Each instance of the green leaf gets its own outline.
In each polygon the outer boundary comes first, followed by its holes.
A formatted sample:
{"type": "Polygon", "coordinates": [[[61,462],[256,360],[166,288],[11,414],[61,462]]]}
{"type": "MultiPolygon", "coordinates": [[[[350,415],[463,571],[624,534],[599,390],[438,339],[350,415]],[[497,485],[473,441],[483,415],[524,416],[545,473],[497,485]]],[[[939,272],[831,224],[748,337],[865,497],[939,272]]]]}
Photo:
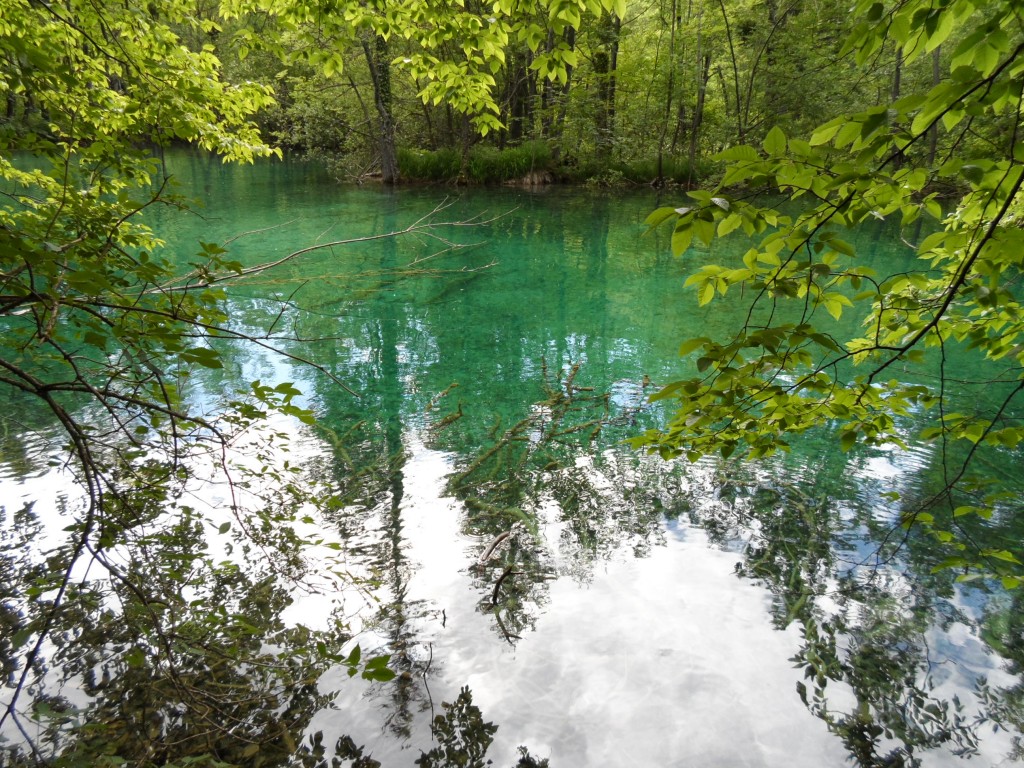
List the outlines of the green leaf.
{"type": "Polygon", "coordinates": [[[847,256],[855,256],[855,249],[848,243],[836,237],[831,237],[828,241],[828,246],[834,250],[847,256]]]}
{"type": "Polygon", "coordinates": [[[129,667],[135,669],[139,669],[145,666],[146,657],[144,652],[139,647],[135,647],[126,653],[124,657],[129,667]]]}
{"type": "Polygon", "coordinates": [[[387,666],[390,660],[390,655],[381,655],[379,656],[373,657],[366,662],[365,667],[367,669],[379,669],[387,666]]]}
{"type": "Polygon", "coordinates": [[[713,283],[709,281],[703,287],[699,289],[699,305],[703,306],[709,303],[714,298],[715,292],[715,287],[713,283]]]}
{"type": "Polygon", "coordinates": [[[945,558],[937,564],[931,568],[931,573],[935,574],[947,569],[956,568],[961,568],[965,567],[969,564],[966,559],[960,556],[950,556],[945,558]]]}
{"type": "Polygon", "coordinates": [[[720,220],[717,230],[717,237],[724,237],[742,225],[743,219],[738,213],[732,213],[720,220]]]}
{"type": "Polygon", "coordinates": [[[961,167],[961,176],[968,181],[976,185],[981,183],[985,175],[984,169],[977,165],[973,164],[966,164],[961,167]]]}
{"type": "Polygon", "coordinates": [[[777,156],[782,155],[786,152],[787,142],[786,137],[782,130],[776,125],[769,131],[764,140],[763,145],[766,152],[771,156],[777,156]]]}
{"type": "Polygon", "coordinates": [[[847,430],[842,433],[840,437],[840,448],[843,452],[847,452],[853,448],[857,441],[857,432],[853,430],[847,430]]]}
{"type": "Polygon", "coordinates": [[[194,363],[206,368],[219,369],[224,366],[217,351],[207,347],[194,347],[181,352],[179,357],[182,362],[189,363],[194,363]]]}
{"type": "Polygon", "coordinates": [[[227,250],[222,247],[221,245],[216,243],[200,242],[200,246],[205,256],[219,256],[227,253],[227,250]]]}
{"type": "Polygon", "coordinates": [[[651,230],[658,226],[668,219],[678,215],[675,208],[671,207],[663,207],[657,209],[646,217],[645,222],[651,230]]]}
{"type": "Polygon", "coordinates": [[[927,40],[925,48],[925,52],[931,52],[944,43],[952,32],[955,27],[955,23],[956,19],[953,10],[947,9],[932,11],[940,16],[931,34],[927,36],[927,40]]]}
{"type": "Polygon", "coordinates": [[[828,293],[822,295],[820,300],[824,304],[825,308],[832,317],[838,321],[841,317],[843,308],[852,306],[852,302],[844,295],[837,293],[828,293]]]}
{"type": "Polygon", "coordinates": [[[395,673],[386,666],[390,660],[390,656],[385,655],[372,658],[366,662],[361,677],[368,680],[379,682],[387,682],[395,678],[395,673]]]}
{"type": "Polygon", "coordinates": [[[14,649],[18,649],[25,645],[33,635],[32,631],[28,627],[23,627],[15,632],[11,637],[11,647],[14,649]]]}
{"type": "Polygon", "coordinates": [[[1021,561],[1012,552],[1005,550],[986,549],[982,551],[982,556],[1016,564],[1021,564],[1021,561]]]}
{"type": "Polygon", "coordinates": [[[715,235],[715,225],[713,220],[697,218],[692,221],[691,228],[692,232],[706,245],[710,246],[714,239],[715,235]]]}
{"type": "Polygon", "coordinates": [[[671,239],[671,246],[673,253],[677,256],[681,256],[689,249],[693,236],[693,231],[690,225],[684,224],[680,221],[676,226],[671,239]]]}
{"type": "Polygon", "coordinates": [[[698,337],[687,340],[681,344],[678,353],[679,357],[683,357],[702,347],[709,340],[705,337],[698,337]]]}
{"type": "Polygon", "coordinates": [[[761,158],[756,149],[752,147],[744,145],[738,145],[725,150],[716,155],[717,159],[728,161],[760,161],[761,158]]]}
{"type": "Polygon", "coordinates": [[[809,142],[813,147],[827,143],[833,139],[843,125],[845,121],[832,121],[813,132],[809,142]]]}
{"type": "Polygon", "coordinates": [[[836,147],[841,148],[848,145],[861,136],[862,122],[855,120],[851,120],[840,127],[834,141],[836,147]]]}

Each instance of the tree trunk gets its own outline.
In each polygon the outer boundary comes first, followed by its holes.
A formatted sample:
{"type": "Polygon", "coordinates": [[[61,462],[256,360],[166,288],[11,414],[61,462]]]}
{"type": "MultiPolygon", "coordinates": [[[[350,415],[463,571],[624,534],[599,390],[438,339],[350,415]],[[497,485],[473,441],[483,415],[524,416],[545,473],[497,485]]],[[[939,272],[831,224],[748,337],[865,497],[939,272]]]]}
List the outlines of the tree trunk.
{"type": "Polygon", "coordinates": [[[531,100],[530,86],[531,80],[529,72],[530,56],[529,48],[510,52],[507,79],[508,128],[507,135],[510,142],[514,145],[520,143],[527,134],[530,122],[531,100]]]}
{"type": "Polygon", "coordinates": [[[602,19],[598,34],[600,46],[594,55],[593,64],[597,82],[597,112],[596,116],[597,148],[599,154],[606,156],[613,146],[614,140],[615,97],[615,84],[619,37],[621,22],[615,14],[610,14],[602,19]]]}
{"type": "Polygon", "coordinates": [[[680,140],[683,135],[688,135],[690,128],[687,122],[686,109],[686,105],[681,101],[678,107],[674,130],[672,140],[669,151],[670,154],[675,155],[680,140]]]}
{"type": "Polygon", "coordinates": [[[697,76],[697,93],[692,122],[690,126],[688,154],[687,181],[687,186],[694,186],[694,174],[699,146],[700,131],[703,119],[707,87],[710,77],[710,71],[712,58],[710,54],[704,53],[703,24],[703,7],[697,15],[696,58],[698,67],[697,76]]]}
{"type": "Polygon", "coordinates": [[[891,93],[891,100],[896,101],[900,98],[901,88],[902,67],[903,61],[902,52],[898,47],[895,56],[895,62],[891,93]]]}
{"type": "MultiPolygon", "coordinates": [[[[554,142],[552,153],[553,160],[557,162],[561,154],[561,140],[567,112],[568,98],[572,86],[574,68],[566,64],[566,81],[560,90],[558,97],[558,115],[552,131],[554,142]]],[[[570,50],[575,50],[576,30],[569,26],[564,33],[564,38],[570,50]]]]}
{"type": "Polygon", "coordinates": [[[710,54],[705,54],[703,61],[699,78],[697,96],[693,119],[690,132],[690,139],[688,157],[688,163],[689,185],[692,185],[699,144],[699,136],[704,113],[707,85],[710,79],[712,58],[710,54]]]}
{"type": "Polygon", "coordinates": [[[380,125],[380,156],[382,179],[384,184],[395,184],[399,179],[399,172],[395,139],[395,123],[392,110],[392,99],[388,42],[381,35],[376,35],[372,47],[369,39],[363,39],[363,48],[373,84],[375,101],[380,125]]]}
{"type": "MultiPolygon", "coordinates": [[[[555,100],[555,90],[553,82],[545,77],[541,85],[540,103],[542,112],[541,121],[541,127],[542,135],[546,138],[550,136],[553,126],[554,121],[553,114],[553,103],[555,100]]],[[[545,53],[550,54],[554,49],[555,43],[554,32],[549,29],[546,42],[545,53]]]]}
{"type": "Polygon", "coordinates": [[[676,43],[677,29],[680,24],[679,8],[677,0],[672,0],[671,7],[669,41],[669,68],[665,109],[660,132],[656,162],[656,177],[654,184],[659,189],[664,186],[664,169],[663,165],[666,137],[671,116],[675,87],[674,80],[676,57],[676,43]]]}
{"type": "MultiPolygon", "coordinates": [[[[732,32],[728,14],[724,0],[719,0],[728,44],[732,68],[736,116],[736,126],[738,143],[743,144],[746,138],[741,101],[739,66],[734,44],[732,32]]],[[[728,98],[725,104],[728,110],[728,98]]]]}
{"type": "Polygon", "coordinates": [[[607,95],[608,120],[610,128],[614,136],[614,128],[616,112],[616,86],[619,45],[621,34],[621,20],[617,14],[610,14],[612,37],[609,47],[610,68],[607,95]]]}
{"type": "MultiPolygon", "coordinates": [[[[895,102],[900,98],[903,58],[901,49],[897,46],[895,56],[895,65],[892,84],[891,97],[891,101],[895,102]]],[[[904,163],[905,157],[902,151],[899,151],[894,154],[892,163],[894,168],[899,169],[904,163]]]]}
{"type": "MultiPolygon", "coordinates": [[[[928,165],[933,166],[936,160],[938,143],[938,120],[929,127],[928,146],[928,165]]],[[[932,51],[932,86],[934,87],[938,85],[941,79],[941,65],[940,58],[941,44],[932,51]]]]}

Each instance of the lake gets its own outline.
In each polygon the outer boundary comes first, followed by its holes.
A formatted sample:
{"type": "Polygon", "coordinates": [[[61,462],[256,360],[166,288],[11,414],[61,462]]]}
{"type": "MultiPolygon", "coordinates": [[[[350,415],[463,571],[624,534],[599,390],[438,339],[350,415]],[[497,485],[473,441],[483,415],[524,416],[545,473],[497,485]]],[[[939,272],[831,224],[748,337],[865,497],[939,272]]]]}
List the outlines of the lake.
{"type": "MultiPolygon", "coordinates": [[[[673,259],[665,232],[646,233],[645,216],[675,198],[644,191],[341,187],[313,166],[273,162],[240,169],[200,155],[173,153],[166,166],[183,191],[206,200],[202,209],[147,211],[148,221],[183,262],[198,251],[198,241],[222,243],[247,267],[323,245],[229,289],[231,325],[242,330],[285,329],[284,350],[323,366],[346,387],[291,358],[224,342],[225,369],[198,373],[194,398],[202,403],[245,381],[296,382],[321,424],[315,431],[289,425],[303,463],[337,486],[338,505],[321,524],[325,534],[343,541],[345,568],[366,582],[340,594],[297,594],[280,616],[286,624],[310,624],[343,604],[354,645],[392,655],[393,682],[350,679],[340,665],[315,681],[318,704],[304,713],[306,735],[332,745],[344,735],[385,766],[407,766],[436,745],[429,726],[466,687],[484,719],[498,726],[486,756],[500,766],[514,765],[520,744],[555,768],[611,766],[857,766],[1007,764],[1023,755],[1024,693],[1021,595],[986,581],[955,584],[956,572],[931,570],[947,554],[930,537],[899,528],[901,508],[883,494],[897,490],[908,505],[942,483],[937,449],[915,439],[916,421],[906,419],[907,452],[888,447],[839,451],[837,434],[826,429],[793,440],[792,452],[758,464],[713,460],[666,462],[634,452],[622,443],[666,415],[646,400],[659,384],[693,373],[694,360],[676,355],[682,341],[693,336],[723,337],[745,319],[742,294],[701,307],[683,281],[700,259],[733,260],[744,248],[729,241],[673,259]]],[[[2,453],[5,503],[35,500],[43,526],[70,491],[48,464],[47,426],[8,419],[2,453]]],[[[913,256],[886,223],[851,237],[866,262],[884,275],[904,269],[913,256]]],[[[959,402],[967,408],[999,397],[962,353],[950,353],[959,402]]],[[[1021,522],[1010,514],[969,531],[978,541],[1019,548],[1021,522]]],[[[1019,493],[1020,451],[985,452],[986,471],[1019,493]]],[[[844,316],[835,331],[853,335],[860,319],[844,316]]]]}

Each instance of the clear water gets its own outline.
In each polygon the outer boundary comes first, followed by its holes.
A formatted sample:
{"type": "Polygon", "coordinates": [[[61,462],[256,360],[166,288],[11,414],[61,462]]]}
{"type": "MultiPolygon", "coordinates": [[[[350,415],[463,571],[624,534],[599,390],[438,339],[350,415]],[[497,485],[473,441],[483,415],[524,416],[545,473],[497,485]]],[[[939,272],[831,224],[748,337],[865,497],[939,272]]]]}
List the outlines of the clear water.
{"type": "MultiPolygon", "coordinates": [[[[699,766],[952,765],[976,750],[983,764],[1001,764],[1014,756],[1020,712],[1020,598],[980,583],[962,588],[930,568],[945,554],[916,534],[894,551],[899,511],[879,495],[891,489],[920,499],[939,478],[933,449],[915,443],[909,453],[867,448],[843,454],[827,430],[800,440],[789,455],[768,464],[667,464],[630,453],[620,441],[661,417],[645,400],[655,384],[688,374],[691,362],[676,357],[679,342],[693,335],[724,335],[746,315],[742,295],[701,308],[683,284],[689,265],[670,256],[664,233],[645,234],[644,217],[662,202],[654,194],[555,189],[338,188],[314,167],[267,163],[244,169],[185,154],[168,157],[168,168],[184,190],[207,201],[199,212],[155,211],[150,222],[184,261],[202,241],[224,243],[246,266],[274,260],[315,244],[352,241],[308,252],[231,289],[232,323],[252,329],[266,327],[281,310],[295,337],[285,348],[327,368],[353,391],[289,360],[227,346],[224,370],[202,374],[210,393],[253,378],[298,381],[324,429],[304,437],[309,462],[320,461],[351,503],[333,519],[351,568],[379,579],[378,606],[350,595],[356,642],[392,653],[399,680],[377,685],[329,673],[318,685],[337,697],[309,722],[330,743],[347,733],[385,766],[408,765],[431,744],[430,719],[466,685],[486,718],[500,726],[488,758],[510,766],[521,743],[557,768],[605,766],[699,766]],[[817,697],[808,659],[832,659],[827,685],[817,697]],[[519,522],[514,534],[483,568],[477,560],[494,537],[519,522]],[[330,448],[330,435],[348,434],[357,423],[359,438],[342,454],[330,448]],[[578,389],[568,411],[551,404],[569,377],[578,389]],[[384,457],[389,471],[367,480],[354,470],[384,457]],[[359,240],[405,229],[419,221],[439,225],[395,238],[359,240]]],[[[857,247],[880,272],[894,271],[911,257],[892,233],[883,228],[858,234],[857,247]]],[[[8,448],[4,453],[8,494],[38,494],[46,470],[8,448]]],[[[992,473],[1012,482],[1021,456],[1005,451],[985,457],[992,473]]],[[[974,534],[1005,546],[1020,539],[1011,519],[974,534]]],[[[311,596],[288,608],[288,620],[309,622],[323,607],[311,596]]],[[[964,403],[998,397],[995,389],[963,386],[964,403]]],[[[715,247],[715,260],[736,257],[728,245],[715,247]]],[[[857,318],[844,318],[840,332],[854,333],[857,318]]]]}

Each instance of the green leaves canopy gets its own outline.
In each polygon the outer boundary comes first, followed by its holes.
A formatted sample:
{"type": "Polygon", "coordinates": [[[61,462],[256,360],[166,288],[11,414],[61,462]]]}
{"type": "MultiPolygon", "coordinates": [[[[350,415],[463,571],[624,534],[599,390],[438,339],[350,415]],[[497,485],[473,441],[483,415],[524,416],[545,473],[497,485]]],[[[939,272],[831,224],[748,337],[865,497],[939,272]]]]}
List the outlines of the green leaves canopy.
{"type": "MultiPolygon", "coordinates": [[[[945,447],[961,440],[967,445],[960,463],[945,465],[945,490],[907,514],[907,522],[931,520],[930,506],[990,511],[1005,499],[997,489],[984,493],[970,485],[969,466],[980,444],[1014,447],[1024,438],[1024,427],[1008,416],[1023,387],[1022,311],[1018,298],[1024,240],[1019,224],[1024,164],[1020,119],[1024,64],[1021,9],[1011,2],[913,0],[892,4],[864,0],[852,12],[863,20],[844,46],[862,64],[885,46],[896,46],[905,64],[943,46],[946,73],[931,88],[823,124],[806,142],[773,129],[760,147],[735,146],[720,153],[727,167],[718,191],[690,193],[691,205],[654,211],[649,224],[673,223],[673,252],[682,256],[695,239],[707,245],[740,230],[754,242],[737,265],[706,264],[688,279],[702,305],[740,291],[754,299],[748,322],[727,340],[695,339],[682,346],[681,354],[697,353],[697,376],[669,384],[654,397],[674,402],[677,412],[663,430],[650,432],[635,442],[665,456],[745,453],[756,458],[786,449],[788,436],[821,425],[838,425],[841,446],[905,444],[899,417],[930,408],[934,424],[921,437],[945,447]],[[942,391],[900,380],[896,366],[923,364],[925,348],[937,348],[942,376],[948,345],[962,344],[980,357],[1005,364],[1001,376],[1015,381],[992,413],[948,413],[942,391]],[[901,274],[879,275],[861,264],[842,231],[878,220],[899,220],[918,260],[901,274]],[[782,208],[751,203],[736,188],[774,190],[796,204],[782,208]],[[836,338],[834,322],[850,311],[863,318],[865,333],[855,338],[836,338]],[[953,491],[976,491],[972,505],[957,504],[953,491]],[[956,190],[955,204],[943,206],[937,191],[956,190]],[[922,222],[935,233],[920,238],[910,227],[922,222]]],[[[1008,552],[981,554],[1001,570],[1008,552]]]]}
{"type": "Polygon", "coordinates": [[[257,14],[273,18],[279,34],[270,40],[250,28],[241,29],[242,54],[254,47],[270,47],[289,58],[305,58],[331,76],[343,71],[345,47],[362,35],[394,36],[417,43],[412,53],[396,58],[393,64],[407,71],[420,88],[419,95],[424,103],[445,104],[470,117],[482,136],[500,127],[495,75],[506,66],[506,50],[513,44],[523,45],[534,53],[531,68],[550,80],[566,83],[569,69],[577,64],[577,53],[563,41],[544,50],[548,30],[559,37],[567,30],[579,28],[584,18],[608,12],[625,13],[625,0],[498,0],[480,7],[465,3],[430,0],[392,0],[325,2],[318,0],[224,0],[221,11],[229,18],[257,14]],[[546,30],[535,22],[539,16],[548,20],[546,30]],[[284,45],[288,38],[303,44],[284,45]]]}
{"type": "MultiPolygon", "coordinates": [[[[294,402],[295,387],[254,382],[243,392],[225,392],[221,402],[197,404],[188,383],[197,370],[220,368],[223,340],[235,337],[272,345],[271,329],[258,338],[229,329],[221,283],[242,270],[218,244],[199,244],[189,264],[170,261],[138,215],[151,206],[186,204],[168,193],[153,148],[186,141],[238,162],[276,153],[260,137],[250,118],[272,100],[269,88],[252,83],[226,84],[210,47],[190,51],[180,34],[215,31],[185,0],[109,3],[0,0],[0,91],[6,99],[7,119],[0,124],[0,384],[25,411],[41,405],[56,426],[42,452],[65,469],[82,494],[54,512],[65,538],[41,544],[31,505],[15,515],[0,544],[5,576],[2,606],[7,678],[0,728],[23,734],[24,744],[5,746],[5,757],[69,764],[112,764],[120,759],[147,765],[166,746],[189,758],[208,753],[213,740],[240,759],[253,756],[263,742],[287,743],[303,730],[302,718],[280,719],[286,703],[311,693],[306,682],[337,661],[318,647],[337,648],[347,640],[341,618],[327,615],[325,630],[283,626],[278,615],[306,574],[305,541],[298,533],[298,511],[321,502],[323,490],[310,485],[285,457],[282,436],[266,424],[274,411],[309,422],[312,416],[294,402]],[[65,678],[95,696],[80,710],[50,707],[40,681],[53,658],[65,678]],[[211,472],[227,480],[230,500],[212,512],[187,503],[211,472]],[[144,729],[109,711],[134,705],[153,715],[144,729]],[[230,450],[245,433],[243,460],[230,450]],[[29,731],[53,742],[42,751],[29,731]],[[251,577],[274,572],[274,584],[251,577]]],[[[390,675],[380,657],[362,666],[374,680],[390,675]]]]}

